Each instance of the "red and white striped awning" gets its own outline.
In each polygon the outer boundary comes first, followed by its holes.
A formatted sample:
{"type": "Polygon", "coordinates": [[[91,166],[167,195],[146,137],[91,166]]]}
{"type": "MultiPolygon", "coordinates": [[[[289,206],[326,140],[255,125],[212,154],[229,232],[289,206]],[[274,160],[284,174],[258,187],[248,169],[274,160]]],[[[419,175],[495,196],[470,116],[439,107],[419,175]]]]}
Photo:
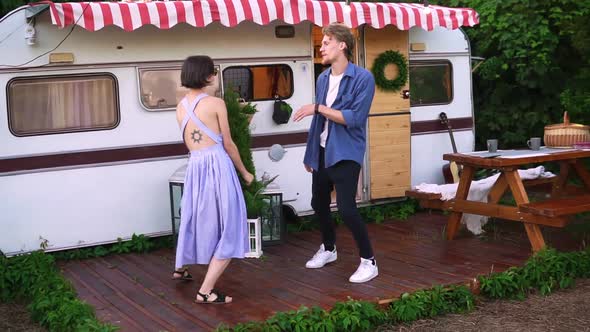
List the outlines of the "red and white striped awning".
{"type": "Polygon", "coordinates": [[[450,8],[431,5],[425,8],[422,4],[351,2],[349,6],[344,2],[305,0],[195,0],[191,1],[116,2],[55,3],[48,1],[41,2],[50,4],[52,23],[62,28],[76,24],[90,31],[99,30],[106,26],[115,25],[127,31],[131,31],[149,23],[161,29],[168,29],[180,23],[186,23],[196,27],[204,27],[213,22],[219,22],[226,27],[233,27],[244,21],[252,21],[263,26],[275,20],[280,20],[292,25],[307,20],[319,26],[325,26],[333,22],[341,22],[352,28],[366,24],[378,29],[391,24],[403,31],[417,26],[429,31],[437,27],[456,29],[462,26],[473,26],[479,23],[477,11],[467,8],[450,8]]]}

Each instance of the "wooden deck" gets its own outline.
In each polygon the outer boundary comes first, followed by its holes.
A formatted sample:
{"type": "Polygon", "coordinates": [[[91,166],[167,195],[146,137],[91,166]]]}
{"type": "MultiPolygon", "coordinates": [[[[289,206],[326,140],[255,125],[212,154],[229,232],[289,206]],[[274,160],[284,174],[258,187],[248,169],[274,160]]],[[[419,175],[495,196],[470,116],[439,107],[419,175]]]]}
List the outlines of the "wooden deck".
{"type": "Polygon", "coordinates": [[[452,241],[443,240],[446,217],[439,214],[420,213],[406,221],[388,222],[380,225],[370,224],[369,229],[379,268],[379,277],[366,284],[351,284],[347,280],[357,267],[359,260],[350,232],[343,226],[338,227],[338,261],[319,270],[309,270],[304,267],[306,260],[314,254],[320,243],[319,231],[289,234],[288,241],[282,245],[264,248],[263,259],[233,260],[217,287],[235,298],[234,303],[227,305],[199,305],[191,303],[205,271],[204,265],[189,268],[197,280],[193,282],[171,281],[174,257],[173,249],[161,250],[147,254],[128,254],[64,263],[62,267],[66,278],[72,281],[81,298],[94,306],[100,319],[120,326],[123,331],[208,331],[223,323],[231,325],[252,320],[264,320],[275,312],[296,309],[302,305],[329,308],[337,301],[344,301],[347,297],[372,301],[395,297],[403,293],[442,284],[452,284],[466,282],[478,275],[501,271],[511,266],[522,264],[532,253],[523,228],[515,239],[486,240],[471,236],[459,237],[452,241]]]}

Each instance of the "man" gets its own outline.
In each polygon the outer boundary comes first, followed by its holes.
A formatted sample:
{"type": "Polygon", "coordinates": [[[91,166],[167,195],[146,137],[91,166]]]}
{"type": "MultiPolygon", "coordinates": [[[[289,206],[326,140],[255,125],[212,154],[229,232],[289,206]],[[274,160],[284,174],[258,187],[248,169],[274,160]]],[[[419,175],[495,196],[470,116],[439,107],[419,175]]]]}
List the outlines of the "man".
{"type": "Polygon", "coordinates": [[[350,62],[354,45],[354,37],[348,28],[341,24],[333,23],[323,29],[324,35],[321,48],[322,64],[331,66],[317,78],[316,104],[302,106],[294,115],[295,122],[313,114],[304,161],[304,165],[307,171],[312,173],[312,207],[319,220],[323,243],[318,251],[306,264],[306,268],[320,268],[337,259],[335,232],[331,218],[330,206],[331,202],[331,190],[335,187],[337,198],[337,206],[343,220],[352,233],[360,252],[361,261],[357,271],[350,277],[349,282],[359,283],[366,282],[376,277],[378,272],[366,226],[361,218],[356,206],[356,195],[359,175],[366,148],[366,124],[375,89],[374,79],[368,71],[350,62]]]}

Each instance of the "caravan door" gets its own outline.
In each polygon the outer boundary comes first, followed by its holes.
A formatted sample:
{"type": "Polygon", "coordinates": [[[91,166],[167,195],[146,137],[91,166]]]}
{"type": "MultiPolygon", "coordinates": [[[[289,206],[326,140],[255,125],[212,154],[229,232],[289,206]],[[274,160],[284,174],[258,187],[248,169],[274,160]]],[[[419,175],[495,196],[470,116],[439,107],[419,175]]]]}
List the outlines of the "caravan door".
{"type": "MultiPolygon", "coordinates": [[[[410,186],[410,158],[411,154],[410,145],[410,101],[402,97],[402,90],[408,89],[409,83],[399,91],[395,92],[384,91],[377,87],[370,112],[368,124],[368,158],[370,185],[369,191],[371,200],[405,196],[405,192],[410,186]]],[[[366,27],[364,36],[366,67],[370,70],[376,58],[382,53],[388,50],[398,51],[408,59],[408,51],[409,35],[408,31],[402,31],[393,26],[387,26],[381,29],[366,27]]],[[[385,68],[385,74],[388,79],[395,79],[398,74],[396,65],[392,65],[385,68]]]]}

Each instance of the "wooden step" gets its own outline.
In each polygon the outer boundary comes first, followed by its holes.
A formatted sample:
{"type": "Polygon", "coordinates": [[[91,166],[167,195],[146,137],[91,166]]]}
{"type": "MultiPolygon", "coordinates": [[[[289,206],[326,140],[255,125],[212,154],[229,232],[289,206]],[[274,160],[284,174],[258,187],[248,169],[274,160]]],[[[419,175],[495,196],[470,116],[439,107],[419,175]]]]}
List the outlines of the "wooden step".
{"type": "Polygon", "coordinates": [[[553,199],[525,204],[519,206],[520,211],[542,216],[551,217],[556,217],[575,214],[590,211],[590,194],[570,197],[553,199]]]}

